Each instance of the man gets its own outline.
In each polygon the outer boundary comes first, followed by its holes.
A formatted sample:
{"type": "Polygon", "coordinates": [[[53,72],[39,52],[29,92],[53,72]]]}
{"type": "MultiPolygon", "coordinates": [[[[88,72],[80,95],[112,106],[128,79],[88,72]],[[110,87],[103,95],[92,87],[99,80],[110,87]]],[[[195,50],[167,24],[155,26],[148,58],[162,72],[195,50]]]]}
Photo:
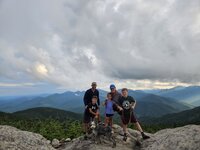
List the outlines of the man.
{"type": "Polygon", "coordinates": [[[121,120],[123,125],[124,137],[124,141],[128,140],[127,139],[127,125],[130,123],[134,123],[134,124],[141,133],[141,134],[143,138],[143,139],[147,139],[150,138],[150,137],[144,134],[143,130],[140,125],[136,118],[135,113],[134,115],[133,109],[135,108],[136,104],[136,100],[134,100],[134,98],[130,96],[128,96],[128,90],[127,88],[123,88],[122,91],[122,96],[119,100],[120,110],[122,110],[121,120]]]}
{"type": "MultiPolygon", "coordinates": [[[[90,122],[90,114],[88,109],[88,105],[92,103],[92,99],[95,95],[97,98],[97,102],[98,106],[100,105],[99,92],[96,88],[97,87],[97,83],[96,82],[92,82],[91,87],[91,88],[86,91],[83,99],[85,107],[84,116],[83,123],[84,121],[84,133],[86,134],[88,130],[88,126],[90,122]]],[[[99,117],[98,120],[99,121],[100,121],[99,117]]]]}
{"type": "Polygon", "coordinates": [[[116,86],[113,84],[111,84],[110,87],[112,99],[116,104],[119,104],[119,100],[121,96],[121,94],[116,90],[116,86]]]}

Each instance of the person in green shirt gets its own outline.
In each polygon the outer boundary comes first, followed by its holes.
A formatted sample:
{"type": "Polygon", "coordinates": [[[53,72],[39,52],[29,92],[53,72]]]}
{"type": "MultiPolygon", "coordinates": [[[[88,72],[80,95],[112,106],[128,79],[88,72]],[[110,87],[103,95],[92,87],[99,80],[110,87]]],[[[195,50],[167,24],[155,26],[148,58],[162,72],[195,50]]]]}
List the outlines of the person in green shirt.
{"type": "Polygon", "coordinates": [[[145,134],[144,134],[143,130],[140,125],[133,111],[136,105],[136,100],[132,97],[128,95],[128,90],[127,88],[123,88],[122,91],[122,95],[120,99],[119,100],[120,109],[122,112],[121,119],[123,126],[124,135],[124,139],[122,140],[126,141],[127,139],[127,125],[130,123],[134,123],[138,130],[140,131],[143,138],[144,139],[146,139],[151,138],[145,134]]]}

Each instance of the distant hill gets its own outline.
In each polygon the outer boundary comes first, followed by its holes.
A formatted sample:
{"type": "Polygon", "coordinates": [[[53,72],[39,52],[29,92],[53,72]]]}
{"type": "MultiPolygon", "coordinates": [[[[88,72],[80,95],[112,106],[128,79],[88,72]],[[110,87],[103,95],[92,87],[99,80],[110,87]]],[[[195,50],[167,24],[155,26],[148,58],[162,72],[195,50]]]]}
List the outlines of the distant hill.
{"type": "Polygon", "coordinates": [[[72,112],[58,109],[45,107],[38,107],[36,108],[26,109],[26,110],[14,112],[15,113],[10,113],[0,112],[0,119],[13,119],[11,120],[19,119],[17,120],[22,119],[53,119],[61,121],[72,119],[70,120],[82,120],[82,114],[79,114],[72,112]]]}
{"type": "Polygon", "coordinates": [[[79,114],[72,112],[58,109],[45,107],[39,107],[37,108],[33,108],[25,110],[12,113],[12,115],[23,118],[28,119],[48,119],[46,118],[56,119],[62,121],[67,119],[80,120],[82,119],[82,115],[80,114],[79,114]]]}
{"type": "Polygon", "coordinates": [[[149,94],[137,100],[137,103],[135,112],[140,116],[151,116],[156,117],[171,113],[173,113],[185,110],[190,109],[186,104],[179,102],[178,102],[171,98],[167,98],[159,96],[153,94],[149,94]]]}
{"type": "Polygon", "coordinates": [[[200,107],[196,107],[196,108],[189,110],[184,111],[177,113],[165,115],[161,117],[157,118],[140,118],[141,121],[146,124],[150,125],[150,124],[154,125],[159,124],[166,125],[170,125],[174,126],[179,125],[196,124],[200,124],[200,107]]]}

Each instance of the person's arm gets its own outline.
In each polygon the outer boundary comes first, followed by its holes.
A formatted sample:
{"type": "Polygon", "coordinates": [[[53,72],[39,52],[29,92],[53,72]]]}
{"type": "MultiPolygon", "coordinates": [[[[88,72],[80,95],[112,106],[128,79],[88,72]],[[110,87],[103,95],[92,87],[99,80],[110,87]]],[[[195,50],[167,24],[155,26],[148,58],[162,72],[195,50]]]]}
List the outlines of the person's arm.
{"type": "Polygon", "coordinates": [[[124,109],[118,105],[117,104],[117,108],[121,111],[124,109]]]}
{"type": "Polygon", "coordinates": [[[99,95],[99,91],[97,89],[97,99],[98,97],[97,101],[99,107],[100,106],[100,102],[99,95]]]}
{"type": "MultiPolygon", "coordinates": [[[[98,115],[98,112],[94,113],[96,112],[93,112],[91,108],[89,108],[89,112],[94,115],[96,115],[94,116],[98,115]]],[[[97,109],[97,111],[98,111],[98,110],[97,109]]]]}
{"type": "Polygon", "coordinates": [[[94,115],[96,115],[96,113],[91,110],[93,109],[89,108],[89,112],[94,115]]]}
{"type": "Polygon", "coordinates": [[[85,107],[89,106],[88,105],[88,91],[86,91],[84,95],[84,98],[83,99],[85,107]]]}
{"type": "Polygon", "coordinates": [[[100,114],[99,113],[99,107],[97,107],[96,115],[100,114]]]}
{"type": "Polygon", "coordinates": [[[104,106],[106,105],[106,100],[101,104],[104,106]]]}
{"type": "Polygon", "coordinates": [[[131,104],[131,108],[134,109],[136,105],[136,101],[133,97],[132,99],[131,102],[132,100],[131,104]]]}
{"type": "Polygon", "coordinates": [[[115,104],[120,111],[124,110],[123,109],[122,107],[122,103],[121,96],[118,100],[118,103],[115,103],[115,104]]]}

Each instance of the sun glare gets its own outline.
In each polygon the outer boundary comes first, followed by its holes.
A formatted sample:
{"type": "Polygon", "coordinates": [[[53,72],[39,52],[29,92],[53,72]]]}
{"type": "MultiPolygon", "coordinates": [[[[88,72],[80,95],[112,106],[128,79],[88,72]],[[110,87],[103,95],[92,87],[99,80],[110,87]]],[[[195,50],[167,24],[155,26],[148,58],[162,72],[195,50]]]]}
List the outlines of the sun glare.
{"type": "Polygon", "coordinates": [[[36,66],[36,68],[37,72],[43,75],[45,75],[49,72],[48,71],[45,65],[44,64],[40,64],[36,66]]]}

